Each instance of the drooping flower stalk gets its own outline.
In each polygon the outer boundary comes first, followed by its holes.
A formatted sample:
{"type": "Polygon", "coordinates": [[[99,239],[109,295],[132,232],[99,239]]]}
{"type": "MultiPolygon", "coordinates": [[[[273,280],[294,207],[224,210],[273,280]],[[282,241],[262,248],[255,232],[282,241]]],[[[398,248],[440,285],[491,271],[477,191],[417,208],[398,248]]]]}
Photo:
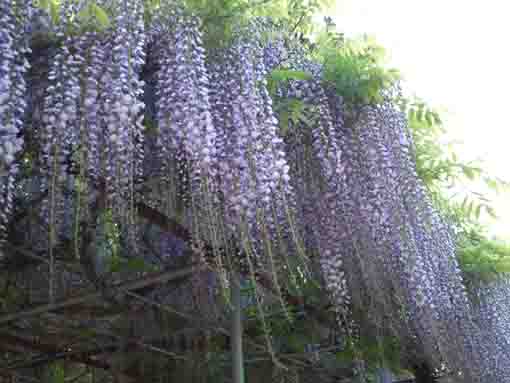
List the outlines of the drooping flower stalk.
{"type": "Polygon", "coordinates": [[[30,51],[28,38],[29,34],[28,25],[30,25],[32,13],[32,6],[30,1],[0,1],[0,244],[4,239],[6,228],[13,205],[15,178],[18,172],[19,166],[15,161],[16,156],[22,148],[23,140],[20,134],[22,130],[26,106],[26,81],[25,76],[30,66],[27,60],[27,55],[30,51]]]}

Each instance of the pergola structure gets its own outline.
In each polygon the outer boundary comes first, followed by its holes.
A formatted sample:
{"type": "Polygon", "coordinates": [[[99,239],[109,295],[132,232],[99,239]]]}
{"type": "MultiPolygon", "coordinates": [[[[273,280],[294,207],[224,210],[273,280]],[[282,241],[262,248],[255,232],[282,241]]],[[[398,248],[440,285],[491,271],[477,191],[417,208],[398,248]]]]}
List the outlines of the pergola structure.
{"type": "MultiPolygon", "coordinates": [[[[178,268],[161,271],[132,273],[124,280],[108,285],[108,292],[98,283],[91,282],[85,274],[83,265],[84,261],[68,255],[69,249],[59,249],[57,260],[58,279],[62,280],[59,298],[51,304],[47,300],[47,259],[31,252],[29,247],[17,242],[12,232],[10,239],[5,245],[5,253],[0,266],[3,276],[4,315],[0,315],[0,374],[5,381],[40,381],[33,374],[58,361],[64,361],[77,369],[77,374],[89,374],[110,375],[125,382],[133,382],[145,378],[140,360],[163,360],[174,365],[174,369],[184,371],[190,358],[207,360],[207,343],[213,340],[228,351],[229,347],[230,327],[228,310],[214,320],[208,320],[195,310],[188,310],[156,298],[153,293],[159,290],[167,291],[187,283],[199,267],[186,261],[178,268]],[[9,299],[14,293],[22,295],[16,299],[9,299]],[[126,362],[133,355],[138,355],[135,360],[126,362]]],[[[187,230],[169,217],[140,202],[139,214],[153,224],[185,240],[190,239],[187,230]]],[[[250,335],[249,322],[244,333],[249,363],[271,363],[271,358],[259,337],[250,335]]],[[[302,354],[280,354],[277,358],[297,371],[313,371],[315,364],[319,372],[322,367],[312,362],[311,354],[303,350],[302,354]]],[[[334,319],[325,308],[306,306],[307,313],[325,329],[334,327],[334,319]]],[[[268,295],[276,293],[269,276],[259,275],[258,282],[268,295]]],[[[33,205],[17,212],[14,219],[20,221],[28,218],[30,209],[37,209],[37,201],[32,201],[33,205]]],[[[286,295],[287,305],[298,306],[300,298],[286,295]]],[[[322,345],[324,352],[333,351],[337,348],[334,343],[322,345]]],[[[155,372],[154,367],[144,370],[155,372]]]]}

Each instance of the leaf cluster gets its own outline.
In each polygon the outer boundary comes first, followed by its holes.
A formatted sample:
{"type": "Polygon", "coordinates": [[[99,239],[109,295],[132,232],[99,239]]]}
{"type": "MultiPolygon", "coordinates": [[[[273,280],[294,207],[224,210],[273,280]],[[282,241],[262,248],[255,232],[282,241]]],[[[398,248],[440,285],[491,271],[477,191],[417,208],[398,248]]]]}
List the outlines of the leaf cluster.
{"type": "Polygon", "coordinates": [[[342,362],[350,362],[356,360],[364,360],[367,364],[368,372],[373,372],[377,369],[383,367],[387,368],[396,373],[400,372],[404,369],[401,366],[401,346],[398,338],[386,336],[377,338],[366,336],[358,336],[360,337],[346,339],[344,346],[336,355],[338,360],[342,362]]]}
{"type": "Polygon", "coordinates": [[[235,27],[244,23],[254,17],[269,17],[276,24],[282,28],[288,30],[291,36],[299,33],[303,36],[313,31],[313,16],[321,10],[331,5],[332,0],[184,0],[185,5],[188,11],[195,15],[199,16],[202,21],[205,34],[205,46],[214,47],[230,41],[235,27]]]}
{"type": "Polygon", "coordinates": [[[108,273],[108,275],[113,273],[124,272],[156,271],[156,267],[143,259],[143,257],[131,257],[127,258],[121,255],[120,251],[122,244],[122,234],[119,227],[115,221],[111,210],[107,209],[102,213],[98,219],[97,246],[96,263],[97,271],[101,274],[108,273]]]}
{"type": "Polygon", "coordinates": [[[283,85],[287,83],[292,80],[302,80],[300,81],[309,80],[312,78],[311,74],[303,71],[299,71],[286,69],[277,69],[272,70],[268,77],[268,90],[272,96],[275,92],[278,85],[283,85]]]}
{"type": "Polygon", "coordinates": [[[501,240],[487,238],[482,231],[471,230],[471,231],[462,235],[459,240],[457,255],[463,268],[463,272],[470,283],[479,281],[486,282],[493,280],[503,273],[510,273],[510,244],[501,240]]]}
{"type": "Polygon", "coordinates": [[[482,164],[478,161],[464,161],[460,159],[454,142],[444,142],[445,129],[442,124],[442,120],[438,111],[428,106],[421,100],[415,98],[410,100],[399,99],[400,108],[406,113],[409,127],[413,138],[415,160],[418,175],[424,183],[436,205],[453,220],[460,227],[467,227],[477,223],[483,213],[495,218],[497,215],[487,196],[466,187],[469,183],[480,182],[486,185],[488,189],[497,192],[503,191],[508,188],[508,184],[499,178],[493,177],[484,171],[482,164]],[[455,188],[462,190],[453,196],[448,192],[455,188]]]}
{"type": "Polygon", "coordinates": [[[79,24],[88,29],[99,30],[99,31],[107,28],[111,26],[110,18],[107,13],[107,11],[100,6],[94,2],[90,2],[75,16],[79,19],[79,24]]]}
{"type": "Polygon", "coordinates": [[[414,150],[417,172],[427,189],[436,207],[452,221],[457,231],[457,258],[468,283],[490,280],[500,274],[510,272],[510,247],[507,243],[489,238],[480,222],[482,213],[497,219],[497,213],[486,195],[469,189],[464,185],[476,182],[485,184],[489,190],[497,193],[508,190],[508,183],[498,178],[490,176],[479,162],[467,162],[460,159],[455,145],[450,142],[442,143],[445,132],[439,112],[429,107],[422,100],[416,99],[399,100],[400,108],[406,113],[409,127],[414,141],[414,150]],[[452,195],[454,189],[460,191],[452,195]]]}
{"type": "MultiPolygon", "coordinates": [[[[100,30],[110,26],[110,19],[106,9],[101,6],[95,1],[91,0],[82,5],[78,13],[69,15],[71,19],[76,19],[79,23],[81,25],[85,27],[94,27],[100,30]]],[[[61,2],[58,0],[37,0],[34,5],[39,8],[47,12],[50,17],[54,25],[64,21],[60,19],[61,15],[61,2]]]]}
{"type": "Polygon", "coordinates": [[[313,106],[308,104],[301,100],[296,98],[282,97],[277,96],[276,91],[279,86],[285,86],[289,81],[296,80],[304,81],[311,79],[312,76],[307,72],[282,69],[274,69],[268,76],[268,90],[273,99],[274,110],[278,116],[280,131],[281,136],[285,136],[290,132],[289,129],[291,125],[297,126],[301,123],[307,126],[311,127],[314,122],[313,106]]]}
{"type": "Polygon", "coordinates": [[[200,18],[204,32],[204,42],[207,47],[214,47],[226,43],[232,38],[234,26],[245,23],[255,10],[267,2],[264,1],[230,0],[186,0],[185,5],[187,10],[200,18]]]}
{"type": "Polygon", "coordinates": [[[280,13],[278,17],[281,24],[287,27],[290,36],[297,37],[300,39],[306,39],[310,35],[315,32],[317,26],[314,20],[314,16],[321,11],[327,9],[333,5],[334,1],[330,0],[289,0],[285,1],[280,1],[280,8],[283,12],[280,13]]]}
{"type": "Polygon", "coordinates": [[[46,373],[46,377],[48,382],[55,383],[64,383],[65,381],[65,370],[62,363],[54,362],[48,369],[46,373]]]}
{"type": "Polygon", "coordinates": [[[56,24],[59,22],[59,18],[60,4],[58,0],[35,0],[34,2],[34,6],[39,8],[47,12],[48,15],[50,15],[51,19],[54,24],[56,24]]]}
{"type": "Polygon", "coordinates": [[[348,105],[361,105],[382,103],[383,99],[382,91],[389,88],[401,78],[398,71],[394,69],[387,69],[384,64],[385,52],[383,48],[376,44],[374,40],[365,36],[361,39],[344,40],[339,47],[338,36],[327,34],[318,40],[319,47],[316,55],[323,64],[323,80],[329,85],[333,87],[337,94],[341,96],[348,105]]]}
{"type": "Polygon", "coordinates": [[[51,38],[56,26],[63,24],[64,32],[69,35],[80,35],[86,32],[94,31],[95,32],[103,32],[111,27],[112,11],[105,6],[100,6],[95,0],[91,0],[81,3],[78,11],[67,15],[68,20],[62,20],[63,14],[61,8],[61,1],[57,0],[37,0],[34,5],[44,11],[48,16],[48,21],[52,23],[48,31],[51,38]]]}

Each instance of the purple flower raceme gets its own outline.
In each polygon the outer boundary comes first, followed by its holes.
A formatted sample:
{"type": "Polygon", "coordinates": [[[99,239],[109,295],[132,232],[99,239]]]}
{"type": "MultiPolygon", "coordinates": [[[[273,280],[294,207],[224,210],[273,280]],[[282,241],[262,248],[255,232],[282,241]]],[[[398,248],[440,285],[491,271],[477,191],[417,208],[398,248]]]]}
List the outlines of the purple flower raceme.
{"type": "Polygon", "coordinates": [[[62,42],[55,55],[51,59],[46,92],[42,114],[42,126],[39,130],[40,140],[42,144],[42,171],[44,175],[40,189],[49,191],[47,197],[43,202],[41,212],[42,217],[50,226],[50,246],[54,246],[57,239],[55,233],[59,233],[63,227],[66,210],[66,198],[64,194],[65,187],[68,183],[70,159],[79,145],[80,138],[78,116],[80,93],[79,76],[83,58],[80,54],[80,47],[79,40],[65,34],[65,30],[69,25],[70,17],[75,10],[75,5],[68,1],[64,1],[60,8],[60,22],[56,31],[56,35],[62,42]]]}
{"type": "Polygon", "coordinates": [[[80,171],[79,186],[82,190],[91,181],[95,184],[89,189],[93,191],[100,181],[105,180],[109,207],[113,208],[117,220],[124,221],[133,230],[133,201],[136,184],[142,176],[143,145],[143,81],[139,78],[144,61],[144,51],[143,4],[138,0],[114,3],[111,27],[101,32],[87,32],[80,36],[68,35],[67,30],[76,27],[73,16],[81,10],[73,2],[63,2],[60,8],[59,22],[56,27],[56,36],[61,42],[50,62],[49,80],[42,115],[43,126],[38,130],[42,147],[42,168],[45,175],[40,188],[49,190],[49,196],[43,205],[42,214],[58,234],[65,209],[67,217],[71,210],[70,199],[74,196],[64,190],[79,185],[70,174],[75,172],[74,167],[80,171]]]}
{"type": "MultiPolygon", "coordinates": [[[[474,381],[486,381],[494,365],[489,368],[482,355],[487,345],[469,314],[471,309],[455,256],[454,240],[447,224],[433,208],[417,174],[412,155],[412,142],[407,129],[405,116],[395,107],[388,95],[382,105],[362,106],[349,115],[343,110],[337,97],[319,87],[292,82],[287,86],[282,86],[276,93],[285,100],[293,96],[315,107],[315,124],[294,123],[288,139],[289,158],[296,158],[291,174],[300,178],[294,182],[300,207],[300,227],[306,227],[317,240],[305,242],[318,247],[325,282],[337,307],[347,307],[350,302],[344,298],[355,291],[352,304],[366,309],[374,319],[373,325],[387,321],[386,312],[402,312],[400,316],[392,317],[393,327],[399,329],[395,335],[403,338],[403,343],[408,342],[410,348],[420,348],[434,366],[446,361],[451,368],[461,370],[465,376],[474,381]],[[315,206],[314,210],[321,212],[319,219],[303,209],[308,205],[315,206]],[[306,145],[311,146],[311,157],[302,149],[306,145]]],[[[321,74],[321,69],[302,60],[294,60],[291,51],[290,68],[321,74]]]]}
{"type": "Polygon", "coordinates": [[[101,87],[101,78],[103,71],[104,60],[106,56],[104,42],[101,38],[94,33],[89,35],[90,43],[88,46],[88,61],[85,67],[85,74],[84,87],[81,112],[82,122],[82,137],[85,141],[87,160],[86,164],[88,175],[91,179],[97,182],[102,175],[101,170],[102,155],[101,148],[103,145],[103,130],[100,112],[102,108],[100,104],[101,95],[106,89],[101,87]]]}
{"type": "Polygon", "coordinates": [[[0,243],[4,238],[6,228],[13,205],[15,178],[18,172],[19,165],[15,163],[16,155],[22,150],[23,140],[20,135],[23,125],[27,103],[26,98],[26,84],[25,75],[30,66],[27,60],[27,55],[30,51],[28,38],[29,34],[27,27],[31,23],[32,6],[29,1],[4,1],[0,1],[0,243]]]}

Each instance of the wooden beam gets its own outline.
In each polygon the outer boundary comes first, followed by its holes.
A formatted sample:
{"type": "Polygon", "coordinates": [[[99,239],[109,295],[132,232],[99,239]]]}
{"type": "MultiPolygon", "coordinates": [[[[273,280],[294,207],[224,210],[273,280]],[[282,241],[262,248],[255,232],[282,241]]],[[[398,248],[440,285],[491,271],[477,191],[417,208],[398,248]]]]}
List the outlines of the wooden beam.
{"type": "Polygon", "coordinates": [[[159,227],[163,230],[176,236],[189,244],[192,238],[190,232],[185,227],[180,224],[175,220],[167,216],[155,209],[140,201],[137,201],[135,206],[139,215],[159,227]]]}
{"type": "MultiPolygon", "coordinates": [[[[4,326],[14,321],[58,310],[85,303],[85,302],[97,299],[102,299],[102,292],[93,292],[90,293],[71,298],[52,304],[47,304],[39,306],[35,308],[15,313],[5,315],[0,318],[0,326],[4,326]]],[[[189,266],[181,269],[167,271],[153,275],[144,276],[137,280],[124,282],[113,286],[114,289],[127,290],[139,290],[156,284],[160,284],[174,280],[188,277],[197,267],[189,266]]]]}
{"type": "MultiPolygon", "coordinates": [[[[0,337],[2,340],[2,346],[13,351],[21,353],[29,351],[43,353],[49,355],[44,355],[42,358],[54,357],[60,355],[64,358],[100,369],[110,369],[110,365],[108,363],[91,358],[92,355],[102,352],[101,350],[108,351],[108,347],[98,348],[97,352],[85,351],[73,351],[63,350],[55,344],[45,343],[39,340],[36,341],[32,339],[13,334],[9,332],[1,332],[0,337]]],[[[32,367],[40,363],[41,355],[39,357],[26,362],[20,362],[15,365],[4,367],[4,371],[19,368],[28,367],[32,367]]],[[[57,357],[56,359],[61,359],[57,357]]]]}

